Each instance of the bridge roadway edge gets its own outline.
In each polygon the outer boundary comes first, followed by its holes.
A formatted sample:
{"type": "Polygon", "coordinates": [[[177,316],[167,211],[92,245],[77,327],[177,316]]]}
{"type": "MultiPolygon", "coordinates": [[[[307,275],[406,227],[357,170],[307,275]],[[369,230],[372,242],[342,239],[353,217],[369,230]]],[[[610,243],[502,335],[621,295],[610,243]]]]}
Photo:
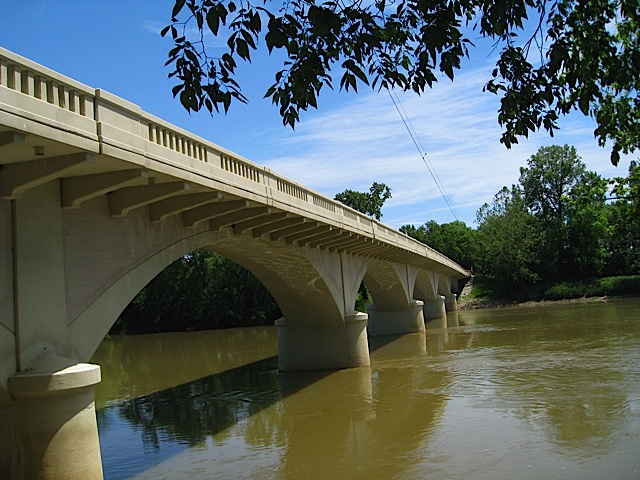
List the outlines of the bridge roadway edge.
{"type": "MultiPolygon", "coordinates": [[[[451,301],[453,284],[466,277],[468,272],[431,248],[310,189],[145,112],[140,107],[102,90],[96,90],[0,47],[0,302],[0,472],[10,472],[11,478],[100,478],[101,472],[93,403],[93,384],[99,380],[99,370],[81,362],[89,359],[96,340],[85,341],[87,327],[99,309],[108,312],[94,336],[104,335],[117,307],[96,307],[134,294],[171,259],[216,242],[231,257],[257,274],[288,313],[278,326],[283,351],[314,351],[302,368],[340,368],[368,364],[365,316],[352,311],[357,288],[365,276],[371,281],[394,283],[376,291],[370,319],[404,318],[402,312],[418,312],[418,302],[451,301]],[[100,210],[99,223],[115,230],[140,227],[146,236],[159,231],[187,232],[161,238],[153,247],[127,237],[105,236],[103,241],[131,251],[128,265],[120,265],[118,274],[102,250],[79,249],[70,232],[93,227],[85,221],[100,210]],[[328,317],[334,326],[326,342],[315,351],[307,347],[328,317]],[[292,273],[274,276],[275,268],[258,255],[275,251],[292,273]],[[68,258],[81,253],[103,258],[83,272],[68,258]],[[314,357],[335,350],[336,337],[345,361],[314,364],[314,357]],[[111,283],[89,294],[77,285],[96,285],[86,278],[112,275],[111,283]],[[322,288],[287,297],[302,283],[293,273],[305,272],[309,284],[322,288]],[[245,245],[260,245],[253,258],[235,248],[241,238],[245,245]],[[90,460],[77,464],[68,460],[71,450],[90,460]],[[160,222],[150,221],[151,207],[165,213],[160,222]],[[40,421],[29,421],[35,412],[45,412],[40,421]],[[300,301],[314,298],[303,313],[300,301]],[[238,224],[246,227],[243,232],[231,232],[238,224]],[[87,439],[82,453],[77,438],[87,439]],[[195,221],[191,227],[184,224],[187,215],[195,221]],[[71,411],[56,401],[62,396],[71,411]],[[61,208],[63,198],[70,198],[67,208],[61,208]],[[352,332],[334,330],[341,324],[352,332]],[[106,294],[111,287],[120,291],[113,295],[106,294]],[[189,241],[202,235],[211,239],[189,241]],[[233,208],[242,199],[244,208],[233,208]]],[[[281,369],[297,369],[298,356],[289,354],[281,369]]],[[[412,313],[411,328],[421,328],[420,313],[412,313]]]]}

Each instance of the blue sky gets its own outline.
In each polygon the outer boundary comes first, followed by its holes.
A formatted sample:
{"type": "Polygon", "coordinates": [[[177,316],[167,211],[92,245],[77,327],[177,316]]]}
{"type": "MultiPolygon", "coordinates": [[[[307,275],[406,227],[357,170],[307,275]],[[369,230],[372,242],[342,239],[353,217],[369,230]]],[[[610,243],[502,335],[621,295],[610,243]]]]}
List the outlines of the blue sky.
{"type": "MultiPolygon", "coordinates": [[[[373,181],[386,183],[394,195],[383,207],[383,222],[395,228],[405,224],[420,225],[429,220],[445,223],[456,219],[441,194],[387,92],[374,92],[363,86],[358,95],[324,89],[319,98],[319,109],[303,113],[295,131],[283,126],[276,107],[263,97],[276,69],[268,57],[255,56],[249,68],[241,67],[242,88],[249,101],[249,105],[235,104],[227,115],[188,114],[172,96],[168,67],[163,67],[172,41],[160,37],[159,32],[170,20],[173,0],[28,0],[0,0],[0,46],[19,54],[95,88],[101,88],[137,104],[144,110],[190,131],[331,197],[347,188],[366,192],[373,181]]],[[[573,144],[588,167],[606,177],[625,176],[632,156],[623,159],[617,168],[610,165],[608,148],[599,148],[593,136],[594,123],[578,113],[560,120],[561,130],[551,139],[544,131],[521,141],[509,151],[499,141],[501,131],[497,121],[498,97],[481,91],[494,65],[491,54],[476,48],[453,83],[445,77],[431,90],[420,96],[412,93],[398,94],[400,102],[459,219],[475,227],[475,212],[505,185],[517,184],[520,166],[543,145],[573,144]]]]}

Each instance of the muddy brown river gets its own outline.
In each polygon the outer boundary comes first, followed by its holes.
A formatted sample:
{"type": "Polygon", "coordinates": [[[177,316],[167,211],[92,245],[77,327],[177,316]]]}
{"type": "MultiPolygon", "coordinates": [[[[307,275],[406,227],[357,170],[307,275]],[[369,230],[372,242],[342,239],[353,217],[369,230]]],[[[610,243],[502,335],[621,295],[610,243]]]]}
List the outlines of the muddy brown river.
{"type": "Polygon", "coordinates": [[[426,335],[370,338],[371,367],[328,372],[280,373],[277,368],[275,327],[105,338],[92,361],[102,366],[103,381],[96,387],[96,403],[105,479],[447,479],[563,479],[640,479],[640,299],[614,299],[606,301],[467,311],[449,314],[446,325],[429,323],[426,335]]]}

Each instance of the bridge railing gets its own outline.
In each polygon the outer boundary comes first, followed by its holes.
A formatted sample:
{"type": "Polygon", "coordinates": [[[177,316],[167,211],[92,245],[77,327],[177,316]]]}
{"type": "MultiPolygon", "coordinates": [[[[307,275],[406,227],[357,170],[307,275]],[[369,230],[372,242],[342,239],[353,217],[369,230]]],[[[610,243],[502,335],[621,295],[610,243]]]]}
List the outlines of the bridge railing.
{"type": "Polygon", "coordinates": [[[0,91],[0,103],[5,111],[56,127],[75,134],[94,139],[96,135],[96,128],[94,116],[94,100],[95,90],[81,83],[4,49],[0,48],[0,86],[5,88],[0,91]]]}
{"type": "Polygon", "coordinates": [[[118,157],[129,151],[129,161],[145,164],[145,158],[153,160],[160,173],[171,176],[179,173],[181,178],[207,187],[243,195],[269,205],[287,207],[286,209],[327,223],[407,250],[458,270],[459,266],[435,250],[375,220],[309,188],[146,112],[136,105],[106,91],[92,88],[4,49],[0,48],[0,110],[88,139],[98,141],[95,150],[104,154],[118,157]]]}

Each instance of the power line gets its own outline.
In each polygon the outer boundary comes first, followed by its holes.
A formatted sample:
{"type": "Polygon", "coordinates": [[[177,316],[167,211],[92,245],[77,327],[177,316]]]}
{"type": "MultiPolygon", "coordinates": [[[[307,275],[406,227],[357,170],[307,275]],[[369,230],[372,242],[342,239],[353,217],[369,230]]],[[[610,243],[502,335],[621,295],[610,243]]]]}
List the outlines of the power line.
{"type": "Polygon", "coordinates": [[[387,91],[406,128],[424,163],[431,175],[442,196],[456,220],[460,220],[457,215],[433,166],[412,124],[397,95],[395,99],[390,89],[387,87],[387,91]]]}

